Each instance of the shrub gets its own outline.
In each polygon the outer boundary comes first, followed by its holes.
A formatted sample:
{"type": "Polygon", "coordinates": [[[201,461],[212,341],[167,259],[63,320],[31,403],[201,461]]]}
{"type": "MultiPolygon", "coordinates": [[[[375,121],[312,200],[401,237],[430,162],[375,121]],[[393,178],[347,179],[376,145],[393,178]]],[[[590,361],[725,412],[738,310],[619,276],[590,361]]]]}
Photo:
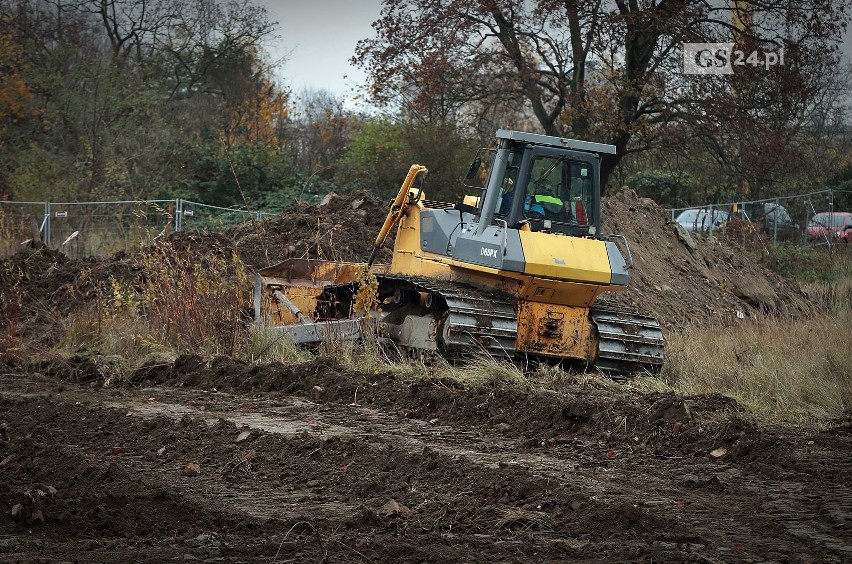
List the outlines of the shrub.
{"type": "Polygon", "coordinates": [[[198,260],[187,250],[179,250],[170,244],[166,243],[154,247],[143,256],[147,278],[140,297],[140,309],[154,331],[158,333],[160,342],[173,344],[180,350],[190,350],[203,353],[235,355],[245,339],[245,308],[250,302],[251,285],[244,265],[235,253],[225,257],[222,253],[211,253],[198,260]]]}
{"type": "Polygon", "coordinates": [[[774,271],[784,276],[792,277],[804,281],[826,281],[835,278],[835,263],[832,259],[832,255],[825,249],[784,244],[768,249],[765,259],[766,265],[774,271]]]}

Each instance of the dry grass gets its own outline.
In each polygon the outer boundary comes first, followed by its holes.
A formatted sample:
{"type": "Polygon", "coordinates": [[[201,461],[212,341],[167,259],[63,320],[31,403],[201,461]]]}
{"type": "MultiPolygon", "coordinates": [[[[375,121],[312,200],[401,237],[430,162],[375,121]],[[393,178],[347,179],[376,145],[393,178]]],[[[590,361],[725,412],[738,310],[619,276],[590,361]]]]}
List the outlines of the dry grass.
{"type": "Polygon", "coordinates": [[[17,349],[21,346],[18,330],[21,320],[23,305],[23,297],[20,288],[14,285],[5,285],[0,291],[0,352],[7,352],[11,350],[17,349]]]}
{"type": "Polygon", "coordinates": [[[836,314],[840,314],[852,311],[852,275],[829,282],[813,282],[802,284],[803,291],[817,304],[817,308],[829,312],[836,314]]]}
{"type": "Polygon", "coordinates": [[[530,388],[531,384],[523,369],[506,358],[497,357],[485,351],[481,351],[476,355],[455,366],[439,358],[436,373],[441,376],[454,379],[465,385],[477,385],[494,382],[505,383],[518,386],[526,389],[530,388]]]}
{"type": "Polygon", "coordinates": [[[852,316],[848,309],[802,321],[776,320],[768,319],[729,328],[708,328],[670,336],[668,346],[668,358],[663,374],[664,381],[676,389],[688,394],[720,393],[734,398],[750,411],[768,421],[795,425],[818,426],[850,409],[852,405],[852,351],[848,346],[848,332],[852,316]]]}
{"type": "Polygon", "coordinates": [[[251,325],[248,330],[247,340],[243,355],[248,362],[260,364],[274,362],[287,363],[299,363],[311,360],[313,356],[308,350],[295,344],[283,334],[273,328],[251,325]]]}
{"type": "Polygon", "coordinates": [[[285,343],[269,345],[262,337],[248,331],[244,311],[249,299],[248,277],[242,264],[235,255],[228,257],[212,254],[198,260],[179,252],[166,243],[150,249],[141,257],[147,274],[141,289],[111,278],[106,286],[101,288],[99,300],[62,320],[57,352],[66,355],[83,353],[117,359],[122,372],[128,374],[138,367],[155,359],[160,362],[173,360],[180,352],[193,352],[205,355],[237,355],[261,351],[270,357],[277,356],[289,360],[284,351],[285,343]]]}
{"type": "Polygon", "coordinates": [[[372,374],[387,373],[392,373],[397,377],[405,379],[428,377],[428,370],[425,364],[419,359],[407,356],[405,352],[390,344],[381,342],[373,323],[365,322],[364,330],[360,339],[356,340],[347,340],[329,339],[321,343],[318,349],[317,354],[334,358],[347,368],[354,371],[372,374]]]}
{"type": "Polygon", "coordinates": [[[663,374],[664,381],[679,391],[692,394],[719,393],[735,398],[747,409],[769,422],[820,427],[852,409],[852,350],[849,346],[849,328],[852,321],[852,254],[846,249],[827,250],[780,247],[772,251],[782,273],[796,276],[815,305],[810,319],[788,320],[769,318],[745,322],[735,327],[710,327],[668,336],[666,365],[663,374]]]}
{"type": "Polygon", "coordinates": [[[106,360],[105,366],[109,365],[110,373],[105,375],[104,384],[109,385],[124,382],[135,369],[150,362],[163,363],[173,362],[177,355],[176,349],[158,341],[146,320],[128,312],[117,314],[97,303],[89,306],[63,319],[61,325],[61,338],[55,351],[60,357],[83,354],[106,360]]]}

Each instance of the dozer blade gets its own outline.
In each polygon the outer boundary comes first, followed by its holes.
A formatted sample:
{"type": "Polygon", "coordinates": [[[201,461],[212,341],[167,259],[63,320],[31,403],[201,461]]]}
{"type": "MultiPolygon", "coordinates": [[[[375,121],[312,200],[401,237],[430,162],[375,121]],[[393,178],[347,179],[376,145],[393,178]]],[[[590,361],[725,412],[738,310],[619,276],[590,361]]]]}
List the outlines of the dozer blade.
{"type": "MultiPolygon", "coordinates": [[[[317,343],[327,339],[355,339],[361,334],[361,320],[348,318],[316,322],[317,299],[327,286],[355,282],[366,270],[365,264],[308,259],[288,259],[275,265],[259,270],[255,281],[254,296],[254,312],[255,322],[261,325],[280,329],[297,344],[317,343]]],[[[380,272],[385,266],[377,265],[371,270],[380,272]]]]}
{"type": "Polygon", "coordinates": [[[362,334],[363,319],[344,319],[282,326],[276,327],[295,344],[313,344],[328,341],[357,340],[362,334]]]}

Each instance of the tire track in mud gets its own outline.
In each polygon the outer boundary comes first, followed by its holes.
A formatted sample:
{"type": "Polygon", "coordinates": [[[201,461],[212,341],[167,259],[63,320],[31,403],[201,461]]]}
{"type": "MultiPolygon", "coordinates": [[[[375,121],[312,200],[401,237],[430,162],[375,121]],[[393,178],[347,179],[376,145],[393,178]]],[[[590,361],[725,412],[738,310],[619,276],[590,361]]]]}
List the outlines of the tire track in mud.
{"type": "MultiPolygon", "coordinates": [[[[194,504],[227,530],[233,522],[274,523],[292,525],[305,521],[349,531],[336,540],[371,557],[389,556],[387,542],[438,543],[447,562],[476,548],[484,562],[490,554],[480,545],[500,543],[500,559],[519,560],[536,551],[543,560],[567,558],[626,560],[651,556],[668,560],[768,559],[813,558],[825,561],[844,561],[849,553],[848,518],[852,502],[840,482],[822,482],[819,496],[803,480],[815,470],[807,465],[767,480],[765,471],[650,451],[641,444],[624,444],[615,452],[595,440],[575,437],[559,441],[503,436],[497,431],[473,427],[466,429],[399,416],[363,406],[343,404],[320,405],[298,397],[263,397],[161,388],[120,391],[87,390],[17,375],[0,379],[0,397],[31,416],[33,428],[47,427],[65,455],[84,458],[87,445],[105,453],[118,436],[128,440],[127,453],[112,460],[131,476],[155,490],[164,489],[180,498],[179,507],[194,504]],[[377,509],[394,497],[413,511],[412,517],[380,516],[377,509]],[[72,433],[82,417],[93,417],[114,431],[72,433]],[[203,474],[195,479],[179,476],[180,464],[193,458],[201,459],[203,474]],[[174,458],[164,461],[155,453],[171,440],[178,447],[174,458]],[[33,405],[52,405],[43,415],[33,405]],[[835,513],[823,503],[828,498],[834,501],[835,513]],[[252,436],[234,443],[245,430],[252,436]]],[[[814,454],[840,469],[849,467],[842,455],[814,454]]],[[[310,550],[310,530],[295,536],[303,541],[298,550],[310,550]]],[[[432,553],[412,550],[412,560],[432,553]]]]}
{"type": "MultiPolygon", "coordinates": [[[[452,457],[463,457],[477,465],[497,471],[511,465],[554,480],[570,483],[579,493],[599,503],[609,503],[633,496],[632,503],[654,513],[669,516],[674,509],[699,518],[683,519],[693,528],[724,511],[731,494],[723,494],[722,503],[711,506],[684,491],[682,485],[691,486],[698,482],[727,484],[755,496],[767,519],[801,541],[818,544],[840,553],[852,553],[852,543],[836,536],[836,527],[815,524],[828,510],[820,503],[827,497],[841,503],[832,516],[836,526],[851,520],[852,498],[845,487],[833,491],[829,485],[823,484],[823,493],[815,494],[792,476],[790,482],[752,481],[742,473],[723,464],[712,466],[707,477],[707,465],[696,465],[692,470],[705,476],[676,480],[677,488],[672,488],[671,476],[678,476],[678,469],[673,469],[662,478],[643,473],[644,487],[664,499],[643,499],[631,486],[630,470],[601,466],[589,453],[601,453],[601,447],[594,441],[571,439],[546,454],[529,451],[528,442],[475,430],[465,431],[431,422],[393,417],[374,409],[353,405],[342,408],[321,410],[319,405],[299,398],[289,398],[293,405],[265,408],[263,413],[195,411],[204,417],[228,419],[236,424],[263,431],[293,436],[303,433],[337,437],[374,437],[384,442],[393,442],[413,452],[431,449],[452,457]],[[312,420],[311,424],[295,418],[301,410],[312,420]],[[581,472],[584,467],[593,469],[592,475],[581,472]],[[586,465],[581,460],[592,458],[586,465]]],[[[718,532],[725,537],[743,539],[743,546],[752,535],[747,530],[748,524],[734,522],[727,528],[724,521],[716,521],[718,532]]],[[[846,475],[852,475],[852,462],[824,451],[819,456],[824,459],[834,459],[830,465],[846,475]]],[[[782,542],[779,547],[780,554],[795,550],[794,546],[782,542]]],[[[639,452],[632,457],[647,457],[647,453],[639,452]]],[[[661,459],[657,464],[662,467],[666,463],[661,459]]]]}

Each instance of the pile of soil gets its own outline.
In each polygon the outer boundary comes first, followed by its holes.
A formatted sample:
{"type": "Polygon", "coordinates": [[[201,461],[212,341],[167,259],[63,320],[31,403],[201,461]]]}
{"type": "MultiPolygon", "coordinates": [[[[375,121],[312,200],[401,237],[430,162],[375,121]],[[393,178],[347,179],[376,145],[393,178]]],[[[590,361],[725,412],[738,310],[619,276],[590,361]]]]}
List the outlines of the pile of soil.
{"type": "MultiPolygon", "coordinates": [[[[300,203],[278,216],[240,225],[225,232],[225,236],[231,240],[241,259],[247,264],[260,269],[288,258],[312,258],[343,261],[366,262],[372,250],[377,235],[386,217],[390,203],[364,191],[357,191],[344,196],[332,195],[325,204],[317,206],[300,203]]],[[[391,257],[392,239],[378,255],[377,262],[390,262],[391,257]]]]}
{"type": "Polygon", "coordinates": [[[0,342],[12,346],[14,342],[26,340],[28,344],[48,347],[57,340],[62,332],[58,329],[64,317],[79,311],[84,304],[95,302],[99,297],[108,295],[111,280],[119,281],[123,284],[137,284],[145,273],[137,258],[124,253],[119,253],[108,259],[93,257],[81,259],[70,258],[60,251],[46,248],[36,249],[26,248],[0,263],[0,342]]]}
{"type": "Polygon", "coordinates": [[[627,236],[634,263],[628,290],[623,293],[606,295],[604,300],[618,303],[654,317],[668,330],[705,326],[717,322],[727,325],[743,318],[770,315],[797,317],[813,313],[814,306],[796,282],[773,273],[737,248],[717,238],[688,232],[669,217],[668,213],[651,199],[639,198],[632,190],[625,188],[613,196],[602,200],[602,232],[627,236]]]}

